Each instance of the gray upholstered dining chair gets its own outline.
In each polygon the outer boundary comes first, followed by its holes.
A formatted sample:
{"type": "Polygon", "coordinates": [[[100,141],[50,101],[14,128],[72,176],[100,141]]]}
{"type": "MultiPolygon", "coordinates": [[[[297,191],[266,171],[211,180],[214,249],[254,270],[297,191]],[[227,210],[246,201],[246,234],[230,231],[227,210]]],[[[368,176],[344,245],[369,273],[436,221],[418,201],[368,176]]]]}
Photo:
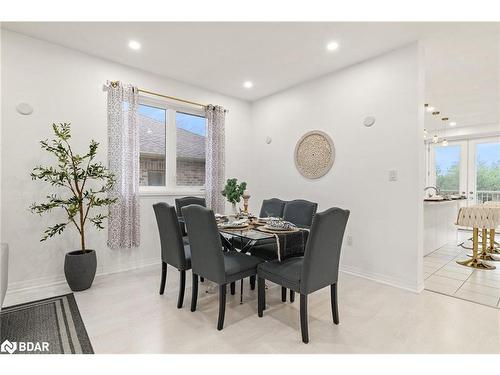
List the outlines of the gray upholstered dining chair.
{"type": "MultiPolygon", "coordinates": [[[[308,229],[310,228],[313,218],[317,210],[317,203],[306,200],[300,199],[289,201],[286,202],[283,212],[283,219],[291,222],[300,227],[308,229]]],[[[293,303],[295,298],[293,290],[290,290],[290,301],[293,303]]],[[[282,289],[282,300],[285,301],[286,299],[286,290],[284,293],[282,289]]]]}
{"type": "MultiPolygon", "coordinates": [[[[176,197],[175,202],[176,207],[177,215],[181,220],[183,218],[182,211],[182,207],[192,204],[200,205],[201,206],[206,207],[206,202],[205,198],[200,197],[186,196],[188,197],[177,198],[176,197]]],[[[184,223],[181,221],[180,223],[183,237],[187,235],[184,223]]]]}
{"type": "Polygon", "coordinates": [[[167,272],[167,263],[180,271],[180,282],[177,307],[181,308],[183,304],[185,285],[185,272],[191,268],[191,257],[189,245],[185,245],[182,239],[181,230],[175,208],[166,203],[162,202],[153,205],[160,237],[162,265],[162,273],[160,289],[160,295],[164,294],[167,272]]]}
{"type": "Polygon", "coordinates": [[[286,259],[282,262],[274,261],[263,263],[258,266],[258,316],[262,318],[265,307],[265,279],[300,293],[300,316],[302,340],[305,344],[309,342],[307,314],[307,295],[327,286],[331,287],[331,305],[334,324],[339,324],[337,286],[339,265],[342,243],[345,229],[349,215],[349,211],[338,208],[331,208],[323,212],[318,213],[314,216],[304,256],[286,259]]]}
{"type": "MultiPolygon", "coordinates": [[[[308,229],[311,225],[312,221],[317,209],[317,203],[300,199],[289,201],[284,201],[274,198],[267,201],[274,201],[269,205],[277,207],[282,202],[281,213],[280,217],[300,227],[308,229]]],[[[259,257],[267,261],[272,260],[276,257],[276,247],[275,240],[269,243],[265,243],[255,247],[252,252],[252,255],[259,257]]],[[[282,301],[286,303],[287,293],[286,288],[282,286],[282,301]]],[[[290,302],[294,302],[295,298],[294,291],[290,289],[290,302]]],[[[264,209],[264,200],[262,209],[264,209]]],[[[251,280],[252,286],[253,284],[253,280],[251,280]]]]}
{"type": "Polygon", "coordinates": [[[283,212],[285,205],[286,202],[277,198],[273,198],[269,199],[265,199],[262,203],[260,212],[259,217],[283,217],[283,212]]]}
{"type": "Polygon", "coordinates": [[[204,207],[197,205],[190,205],[182,208],[182,212],[184,217],[187,229],[191,251],[192,270],[193,282],[192,290],[191,311],[195,312],[197,304],[198,284],[198,276],[201,276],[219,285],[219,312],[217,329],[222,330],[224,322],[226,298],[226,285],[256,274],[257,265],[262,261],[258,258],[235,251],[222,252],[222,245],[220,236],[213,211],[204,207]]]}
{"type": "Polygon", "coordinates": [[[301,199],[295,199],[297,200],[287,201],[285,204],[283,211],[283,219],[291,222],[299,227],[308,228],[310,227],[314,216],[317,210],[317,203],[301,199]]]}

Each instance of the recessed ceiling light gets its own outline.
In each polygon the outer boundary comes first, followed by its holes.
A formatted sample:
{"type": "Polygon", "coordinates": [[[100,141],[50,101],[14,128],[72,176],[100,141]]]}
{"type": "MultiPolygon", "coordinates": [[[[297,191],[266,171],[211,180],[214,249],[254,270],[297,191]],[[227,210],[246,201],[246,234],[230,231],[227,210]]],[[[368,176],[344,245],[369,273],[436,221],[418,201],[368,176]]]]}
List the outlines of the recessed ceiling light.
{"type": "Polygon", "coordinates": [[[129,41],[128,45],[130,49],[135,50],[140,50],[141,48],[141,44],[138,42],[134,40],[130,40],[132,41],[129,41]]]}
{"type": "Polygon", "coordinates": [[[246,81],[243,83],[243,87],[247,88],[248,89],[253,87],[253,83],[250,81],[246,81]]]}
{"type": "Polygon", "coordinates": [[[436,108],[432,106],[428,106],[426,109],[427,112],[433,112],[435,109],[436,108]]]}
{"type": "Polygon", "coordinates": [[[454,121],[453,121],[448,124],[451,126],[455,126],[458,124],[454,121]]]}
{"type": "Polygon", "coordinates": [[[328,51],[334,51],[338,49],[339,47],[339,43],[334,41],[330,42],[329,42],[326,47],[328,51]]]}

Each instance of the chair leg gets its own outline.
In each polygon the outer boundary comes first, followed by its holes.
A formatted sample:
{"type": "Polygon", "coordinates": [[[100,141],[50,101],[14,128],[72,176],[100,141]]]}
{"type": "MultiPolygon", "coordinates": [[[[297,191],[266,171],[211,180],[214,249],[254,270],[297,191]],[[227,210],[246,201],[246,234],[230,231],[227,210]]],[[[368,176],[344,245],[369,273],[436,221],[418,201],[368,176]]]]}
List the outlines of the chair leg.
{"type": "Polygon", "coordinates": [[[198,290],[198,275],[197,275],[193,273],[192,276],[192,291],[191,306],[191,310],[192,312],[196,311],[197,300],[198,290]]]}
{"type": "Polygon", "coordinates": [[[256,278],[256,276],[254,275],[252,276],[250,276],[250,288],[251,290],[255,290],[256,278]]]}
{"type": "Polygon", "coordinates": [[[285,287],[281,287],[282,301],[282,302],[286,302],[287,297],[286,294],[287,296],[287,291],[285,287]]]}
{"type": "Polygon", "coordinates": [[[178,297],[177,308],[182,308],[184,298],[185,286],[186,271],[185,270],[181,270],[180,273],[180,279],[179,292],[178,297]]]}
{"type": "Polygon", "coordinates": [[[162,295],[164,294],[165,286],[166,282],[167,270],[167,264],[166,262],[162,262],[162,272],[160,289],[159,294],[162,295]]]}
{"type": "Polygon", "coordinates": [[[230,289],[231,295],[235,295],[235,282],[231,282],[233,283],[230,283],[230,289]]]}
{"type": "Polygon", "coordinates": [[[292,290],[290,290],[290,302],[293,303],[295,299],[295,292],[292,290]]]}
{"type": "Polygon", "coordinates": [[[331,285],[331,303],[333,319],[334,324],[338,325],[339,323],[338,303],[337,283],[331,285]]]}
{"type": "Polygon", "coordinates": [[[264,279],[260,277],[258,279],[258,316],[261,317],[263,316],[263,312],[265,309],[265,279],[264,279]]]}
{"type": "Polygon", "coordinates": [[[225,313],[226,297],[226,285],[220,285],[219,288],[219,311],[217,328],[218,330],[222,330],[223,329],[225,313]]]}
{"type": "Polygon", "coordinates": [[[200,282],[203,283],[204,281],[204,277],[200,277],[200,282]]]}
{"type": "Polygon", "coordinates": [[[300,295],[300,319],[301,327],[302,339],[303,343],[308,343],[309,341],[308,329],[307,310],[307,295],[301,294],[300,295]]]}

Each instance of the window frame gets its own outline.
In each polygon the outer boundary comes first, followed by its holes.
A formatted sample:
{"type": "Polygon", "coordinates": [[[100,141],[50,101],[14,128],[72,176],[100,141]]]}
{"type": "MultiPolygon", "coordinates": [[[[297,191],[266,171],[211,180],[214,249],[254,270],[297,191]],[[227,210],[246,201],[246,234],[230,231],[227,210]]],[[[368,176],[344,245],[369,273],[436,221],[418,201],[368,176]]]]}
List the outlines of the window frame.
{"type": "Polygon", "coordinates": [[[176,186],[176,179],[177,151],[177,136],[176,113],[181,112],[189,115],[200,116],[205,118],[205,114],[203,110],[183,105],[175,104],[161,100],[139,95],[138,104],[163,109],[166,111],[165,137],[166,137],[165,148],[165,186],[139,186],[139,194],[144,196],[165,195],[184,195],[205,196],[205,185],[201,186],[176,186]]]}

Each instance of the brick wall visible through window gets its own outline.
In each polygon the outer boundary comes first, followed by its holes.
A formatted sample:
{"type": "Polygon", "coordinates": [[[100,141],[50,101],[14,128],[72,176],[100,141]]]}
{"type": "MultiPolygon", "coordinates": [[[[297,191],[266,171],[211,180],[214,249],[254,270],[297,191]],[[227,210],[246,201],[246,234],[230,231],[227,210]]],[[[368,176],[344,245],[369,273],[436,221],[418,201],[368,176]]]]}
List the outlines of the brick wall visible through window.
{"type": "Polygon", "coordinates": [[[177,171],[177,185],[182,186],[203,186],[205,183],[205,160],[199,160],[177,159],[176,167],[177,171]]]}
{"type": "Polygon", "coordinates": [[[176,184],[179,186],[204,186],[205,182],[205,166],[206,144],[206,127],[205,118],[200,116],[180,112],[176,112],[176,136],[177,140],[176,155],[176,184]]]}
{"type": "Polygon", "coordinates": [[[172,184],[176,186],[203,187],[205,182],[206,124],[205,118],[198,114],[188,113],[141,104],[139,108],[140,160],[140,186],[161,186],[165,187],[172,184]],[[167,169],[175,167],[176,171],[173,182],[166,177],[167,169]],[[165,147],[172,144],[171,139],[175,139],[176,149],[165,147]],[[175,123],[170,121],[167,125],[167,119],[175,119],[175,123]],[[170,128],[173,124],[176,128],[170,128]]]}

